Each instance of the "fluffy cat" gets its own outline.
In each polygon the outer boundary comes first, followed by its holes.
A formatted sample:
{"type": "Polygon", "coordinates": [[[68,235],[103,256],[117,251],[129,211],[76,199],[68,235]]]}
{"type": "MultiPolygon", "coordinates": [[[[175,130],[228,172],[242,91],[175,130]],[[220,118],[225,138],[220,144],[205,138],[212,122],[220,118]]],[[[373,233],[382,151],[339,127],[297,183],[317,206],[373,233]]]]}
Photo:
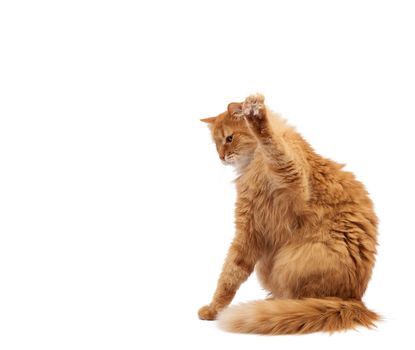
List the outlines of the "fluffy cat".
{"type": "Polygon", "coordinates": [[[211,303],[199,309],[199,317],[204,320],[218,319],[220,328],[234,332],[268,334],[290,334],[323,331],[331,332],[354,328],[360,326],[372,327],[379,316],[366,308],[361,300],[370,278],[375,260],[377,240],[377,220],[372,203],[363,185],[357,181],[352,173],[342,170],[342,166],[315,153],[309,144],[277,115],[265,107],[263,95],[251,95],[242,103],[230,103],[226,111],[216,117],[201,119],[209,125],[220,158],[223,162],[237,167],[240,176],[236,179],[237,197],[235,214],[236,234],[230,248],[211,303]],[[264,300],[228,307],[240,285],[248,278],[255,268],[262,287],[270,292],[270,297],[264,300]]]}

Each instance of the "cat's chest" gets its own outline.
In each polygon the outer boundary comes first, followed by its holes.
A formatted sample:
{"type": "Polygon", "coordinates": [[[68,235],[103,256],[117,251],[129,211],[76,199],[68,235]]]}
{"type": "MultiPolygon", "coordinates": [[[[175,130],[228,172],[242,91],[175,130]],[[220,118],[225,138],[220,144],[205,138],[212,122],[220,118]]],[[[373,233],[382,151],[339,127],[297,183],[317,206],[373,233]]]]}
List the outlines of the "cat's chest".
{"type": "Polygon", "coordinates": [[[272,183],[270,183],[268,179],[264,177],[257,176],[256,178],[250,178],[249,181],[241,181],[237,187],[238,196],[237,205],[237,215],[242,215],[247,222],[257,231],[268,234],[273,234],[283,223],[287,211],[287,207],[284,201],[284,190],[272,183]]]}

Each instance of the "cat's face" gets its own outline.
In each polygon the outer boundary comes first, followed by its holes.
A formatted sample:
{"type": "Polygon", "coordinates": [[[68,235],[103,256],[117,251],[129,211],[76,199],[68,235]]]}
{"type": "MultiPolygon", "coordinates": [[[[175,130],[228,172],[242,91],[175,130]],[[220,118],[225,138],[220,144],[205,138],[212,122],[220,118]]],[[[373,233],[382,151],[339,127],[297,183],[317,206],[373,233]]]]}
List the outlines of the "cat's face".
{"type": "Polygon", "coordinates": [[[229,106],[227,111],[215,117],[200,119],[204,122],[208,123],[214,140],[219,157],[225,165],[233,165],[239,167],[249,163],[257,146],[256,140],[249,130],[247,125],[244,119],[233,117],[231,114],[229,106]]]}

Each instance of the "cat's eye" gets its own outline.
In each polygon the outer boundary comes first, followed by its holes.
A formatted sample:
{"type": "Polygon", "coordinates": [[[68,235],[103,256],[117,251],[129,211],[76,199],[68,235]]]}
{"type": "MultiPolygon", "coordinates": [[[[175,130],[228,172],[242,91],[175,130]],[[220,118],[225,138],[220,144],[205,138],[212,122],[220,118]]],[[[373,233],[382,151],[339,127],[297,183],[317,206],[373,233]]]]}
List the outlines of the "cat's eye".
{"type": "Polygon", "coordinates": [[[230,135],[226,137],[226,143],[231,143],[233,139],[233,135],[230,135]]]}

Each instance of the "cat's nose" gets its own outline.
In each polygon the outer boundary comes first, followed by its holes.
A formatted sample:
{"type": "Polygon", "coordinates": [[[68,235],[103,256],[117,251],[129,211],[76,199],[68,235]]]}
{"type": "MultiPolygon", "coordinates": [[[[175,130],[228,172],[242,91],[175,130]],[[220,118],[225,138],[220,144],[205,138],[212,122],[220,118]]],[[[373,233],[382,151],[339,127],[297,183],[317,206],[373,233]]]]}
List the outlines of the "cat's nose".
{"type": "Polygon", "coordinates": [[[225,159],[225,155],[224,154],[220,154],[219,156],[221,160],[224,160],[225,159]]]}

